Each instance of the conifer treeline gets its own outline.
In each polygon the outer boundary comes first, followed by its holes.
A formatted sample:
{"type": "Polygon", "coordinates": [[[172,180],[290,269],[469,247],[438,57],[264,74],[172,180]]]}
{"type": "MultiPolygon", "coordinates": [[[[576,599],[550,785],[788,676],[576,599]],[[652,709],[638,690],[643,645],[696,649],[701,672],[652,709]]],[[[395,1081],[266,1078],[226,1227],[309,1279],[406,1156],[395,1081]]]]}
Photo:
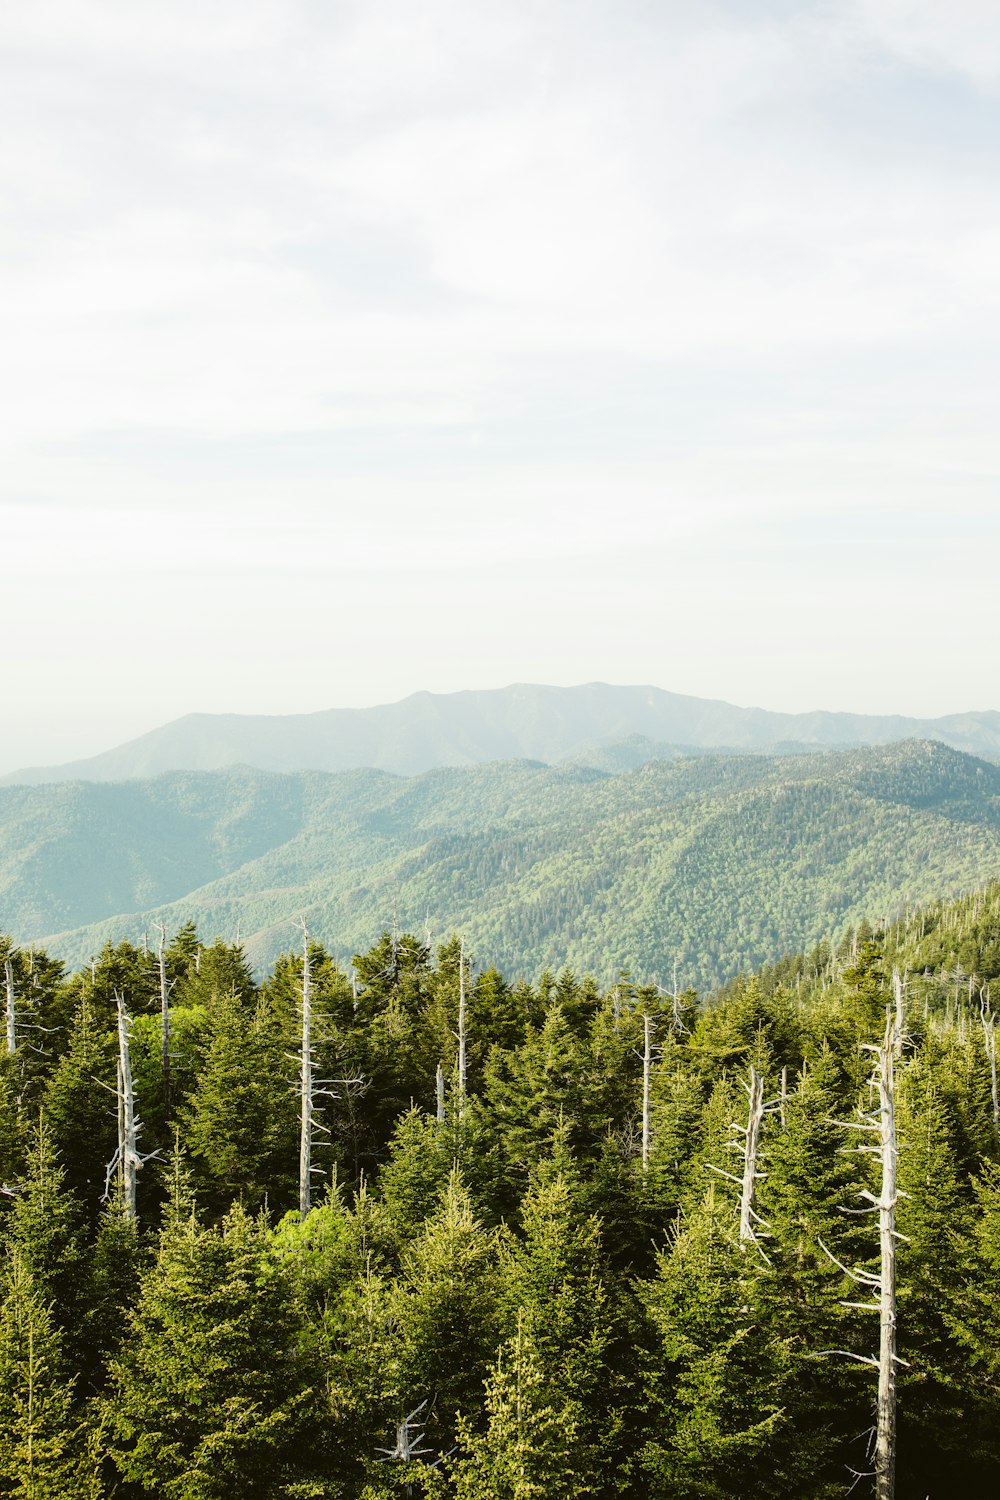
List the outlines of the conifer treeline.
{"type": "Polygon", "coordinates": [[[366,1497],[409,1494],[475,1500],[557,1497],[834,1497],[866,1471],[876,1389],[871,1368],[826,1350],[868,1355],[877,1347],[877,1322],[839,1266],[875,1268],[877,1231],[861,1208],[875,1170],[845,1127],[869,1101],[870,1043],[881,1037],[895,969],[904,988],[905,1036],[897,1068],[899,1155],[899,1464],[899,1496],[994,1495],[1000,1482],[1000,1150],[989,984],[1000,990],[1000,890],[995,888],[742,978],[711,1004],[622,978],[609,990],[565,972],[530,984],[465,967],[457,938],[431,952],[417,937],[387,934],[345,974],[315,943],[308,952],[317,1091],[314,1208],[300,1221],[298,1081],[303,955],[292,952],[258,985],[240,949],[184,928],[163,949],[170,1014],[169,1089],[162,1065],[160,957],[122,942],[76,974],[0,939],[11,1025],[0,1071],[0,1173],[5,1254],[0,1312],[0,1494],[33,1497],[366,1497]],[[772,1107],[764,1114],[755,1205],[761,1246],[740,1243],[735,1126],[746,1119],[749,1069],[763,1075],[772,1107]],[[131,1217],[112,1163],[118,1142],[119,996],[125,1003],[139,1117],[137,1217],[131,1217]],[[459,996],[464,982],[468,1021],[466,1090],[457,1075],[459,996]],[[649,1037],[649,1133],[643,1162],[643,1054],[649,1037]]]}

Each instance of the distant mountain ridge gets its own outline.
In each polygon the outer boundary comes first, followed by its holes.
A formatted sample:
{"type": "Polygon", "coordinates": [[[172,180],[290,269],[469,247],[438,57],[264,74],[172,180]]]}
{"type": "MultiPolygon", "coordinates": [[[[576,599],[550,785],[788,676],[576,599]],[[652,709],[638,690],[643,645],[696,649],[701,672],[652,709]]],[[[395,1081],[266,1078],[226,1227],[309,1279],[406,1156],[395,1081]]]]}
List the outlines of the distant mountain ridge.
{"type": "Polygon", "coordinates": [[[369,767],[412,776],[439,766],[458,766],[524,758],[551,763],[570,759],[621,767],[698,748],[762,751],[886,744],[913,738],[935,740],[965,752],[991,758],[1000,757],[1000,711],[969,712],[930,720],[821,711],[787,714],[677,694],[653,687],[591,683],[572,687],[517,684],[501,689],[438,694],[420,691],[400,701],[365,709],[333,709],[307,714],[282,715],[190,714],[98,755],[59,766],[26,768],[0,778],[0,785],[35,784],[75,780],[106,782],[148,777],[169,771],[209,771],[239,764],[276,772],[315,770],[333,772],[369,767]]]}
{"type": "Polygon", "coordinates": [[[294,920],[303,913],[313,934],[342,958],[368,947],[388,925],[442,938],[460,930],[479,961],[529,975],[566,963],[606,979],[625,967],[637,975],[669,974],[676,958],[683,981],[702,989],[862,920],[877,920],[920,902],[972,889],[1000,875],[1000,767],[931,742],[918,742],[792,757],[687,755],[614,774],[585,766],[516,761],[437,769],[409,779],[376,769],[278,774],[245,767],[215,772],[175,772],[113,786],[82,782],[0,788],[0,926],[22,944],[42,940],[51,952],[78,966],[110,939],[140,939],[161,918],[170,930],[193,918],[206,939],[241,935],[254,962],[263,968],[294,942],[294,920]]]}

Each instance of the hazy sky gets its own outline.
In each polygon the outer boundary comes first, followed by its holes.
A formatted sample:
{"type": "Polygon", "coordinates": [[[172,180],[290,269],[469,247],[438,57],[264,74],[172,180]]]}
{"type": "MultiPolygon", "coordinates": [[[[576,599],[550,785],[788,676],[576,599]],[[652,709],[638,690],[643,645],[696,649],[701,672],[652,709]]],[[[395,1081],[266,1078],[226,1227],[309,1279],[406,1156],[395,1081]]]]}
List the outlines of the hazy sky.
{"type": "Polygon", "coordinates": [[[190,710],[301,711],[523,680],[643,682],[749,705],[932,713],[1000,706],[995,660],[1000,639],[1000,24],[995,0],[393,0],[8,0],[0,13],[0,331],[0,606],[4,618],[0,769],[95,751],[190,710]]]}

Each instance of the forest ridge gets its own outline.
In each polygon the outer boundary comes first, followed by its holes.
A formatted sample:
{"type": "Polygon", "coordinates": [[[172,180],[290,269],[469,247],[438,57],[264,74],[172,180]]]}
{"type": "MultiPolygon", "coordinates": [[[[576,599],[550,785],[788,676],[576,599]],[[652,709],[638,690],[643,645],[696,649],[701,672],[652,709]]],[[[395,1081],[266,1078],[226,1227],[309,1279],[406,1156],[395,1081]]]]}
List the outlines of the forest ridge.
{"type": "Polygon", "coordinates": [[[410,776],[438,767],[512,759],[534,759],[551,762],[574,758],[604,766],[609,755],[631,765],[683,749],[770,751],[886,744],[912,738],[933,739],[969,753],[991,757],[1000,756],[1000,713],[989,711],[958,713],[934,719],[821,711],[793,714],[746,707],[669,692],[655,687],[589,683],[571,687],[519,684],[499,689],[438,694],[420,691],[398,702],[365,709],[337,709],[290,715],[190,714],[100,754],[60,766],[26,768],[0,778],[0,784],[73,780],[118,781],[178,770],[217,770],[240,763],[271,771],[348,770],[368,766],[410,776]]]}
{"type": "Polygon", "coordinates": [[[609,981],[621,968],[665,978],[677,963],[683,984],[702,989],[862,921],[883,919],[919,902],[973,888],[1000,870],[1000,768],[930,741],[796,756],[706,755],[654,762],[617,774],[580,765],[515,761],[435,770],[409,779],[378,770],[280,775],[244,768],[212,773],[173,773],[140,782],[0,788],[0,913],[21,946],[38,941],[72,964],[82,963],[108,940],[140,941],[161,920],[172,930],[192,918],[204,934],[242,939],[255,966],[267,967],[287,948],[291,922],[304,912],[311,930],[341,961],[372,943],[394,915],[399,926],[426,935],[457,930],[512,976],[566,964],[609,981]]]}

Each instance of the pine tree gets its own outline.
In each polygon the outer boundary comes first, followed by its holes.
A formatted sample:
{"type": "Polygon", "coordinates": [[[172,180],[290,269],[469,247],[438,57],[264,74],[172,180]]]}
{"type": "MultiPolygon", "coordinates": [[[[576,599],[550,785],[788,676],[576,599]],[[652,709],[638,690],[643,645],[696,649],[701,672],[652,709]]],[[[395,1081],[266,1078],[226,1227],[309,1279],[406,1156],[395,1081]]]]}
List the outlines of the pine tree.
{"type": "Polygon", "coordinates": [[[967,1442],[963,1431],[968,1375],[967,1358],[955,1347],[947,1316],[960,1283],[956,1275],[956,1254],[971,1241],[974,1221],[971,1186],[957,1168],[962,1128],[941,1088],[936,1069],[928,1057],[920,1057],[900,1069],[898,1094],[899,1176],[900,1200],[896,1219],[901,1234],[898,1300],[901,1356],[908,1362],[899,1375],[899,1482],[907,1488],[973,1487],[975,1475],[966,1471],[967,1442]]]}
{"type": "Polygon", "coordinates": [[[498,1344],[497,1310],[493,1282],[495,1251],[493,1238],[476,1220],[467,1191],[453,1170],[435,1213],[427,1220],[420,1235],[403,1251],[394,1312],[399,1329],[399,1356],[405,1401],[409,1409],[428,1397],[432,1406],[427,1430],[442,1452],[451,1446],[458,1411],[476,1408],[481,1400],[482,1384],[498,1344]]]}
{"type": "Polygon", "coordinates": [[[86,1306],[86,1260],[79,1205],[66,1187],[64,1173],[59,1165],[47,1123],[41,1117],[28,1156],[28,1172],[12,1204],[5,1228],[5,1246],[10,1256],[19,1255],[34,1292],[45,1307],[50,1308],[67,1346],[67,1356],[72,1363],[78,1356],[82,1322],[86,1306]]]}
{"type": "Polygon", "coordinates": [[[506,1242],[499,1278],[501,1305],[509,1337],[516,1328],[528,1341],[534,1363],[552,1393],[559,1392],[564,1410],[574,1410],[576,1466],[580,1485],[592,1485],[617,1456],[623,1393],[608,1360],[615,1333],[615,1321],[604,1284],[600,1222],[584,1210],[585,1193],[564,1138],[557,1138],[552,1158],[536,1166],[520,1209],[521,1235],[506,1242]]]}
{"type": "Polygon", "coordinates": [[[787,1500],[788,1495],[835,1493],[814,1484],[814,1452],[806,1434],[794,1431],[786,1408],[791,1391],[792,1363],[787,1342],[772,1331],[760,1309],[761,1260],[751,1251],[737,1248],[732,1210],[718,1211],[711,1189],[702,1208],[685,1222],[661,1255],[657,1276],[644,1293],[653,1332],[653,1352],[646,1380],[649,1437],[639,1457],[652,1500],[689,1500],[787,1500]]]}
{"type": "Polygon", "coordinates": [[[467,1419],[458,1421],[459,1456],[450,1467],[456,1500],[549,1500],[549,1496],[569,1500],[595,1493],[581,1469],[580,1453],[582,1412],[567,1382],[553,1382],[551,1372],[523,1318],[519,1318],[514,1336],[503,1347],[485,1386],[485,1430],[467,1419]]]}
{"type": "Polygon", "coordinates": [[[117,1042],[113,1031],[98,1023],[93,999],[84,998],[70,1031],[69,1044],[48,1082],[43,1101],[48,1126],[59,1145],[61,1163],[68,1186],[76,1195],[95,1224],[106,1189],[107,1167],[115,1151],[117,1126],[114,1094],[117,1042]]]}
{"type": "Polygon", "coordinates": [[[203,1228],[185,1206],[182,1190],[168,1212],[155,1265],[146,1275],[121,1353],[112,1365],[112,1389],[106,1405],[110,1451],[124,1479],[139,1492],[170,1500],[220,1500],[272,1496],[296,1473],[295,1444],[308,1417],[312,1397],[297,1346],[297,1323],[289,1282],[268,1255],[268,1232],[236,1206],[218,1228],[203,1228]]]}
{"type": "Polygon", "coordinates": [[[61,1337],[22,1247],[14,1245],[7,1268],[5,1293],[0,1311],[0,1493],[23,1500],[59,1500],[80,1493],[75,1482],[78,1473],[72,1380],[61,1337]]]}
{"type": "Polygon", "coordinates": [[[248,1207],[258,1207],[267,1196],[274,1207],[284,1206],[295,1198],[295,1168],[297,1160],[297,1126],[295,1100],[286,1077],[290,1067],[269,1009],[263,1004],[248,1013],[239,995],[216,996],[210,1019],[205,1061],[191,1097],[181,1116],[198,1183],[210,1208],[220,1213],[238,1198],[248,1207]]]}

